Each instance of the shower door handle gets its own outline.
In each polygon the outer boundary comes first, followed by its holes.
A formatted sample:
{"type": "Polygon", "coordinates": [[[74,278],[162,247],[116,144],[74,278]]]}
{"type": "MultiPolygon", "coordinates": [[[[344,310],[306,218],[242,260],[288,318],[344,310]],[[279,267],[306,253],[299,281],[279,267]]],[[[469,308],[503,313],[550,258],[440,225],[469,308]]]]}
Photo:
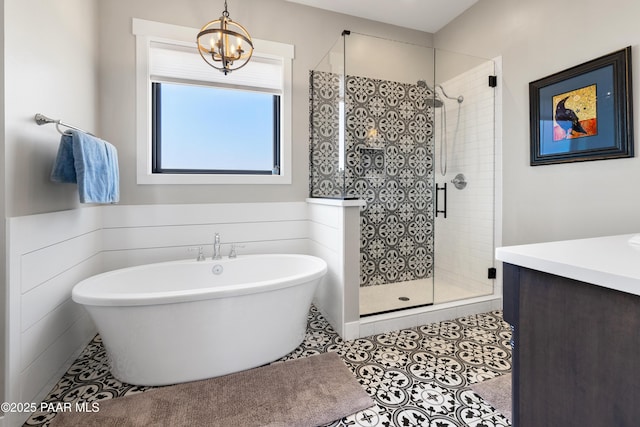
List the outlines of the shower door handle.
{"type": "Polygon", "coordinates": [[[445,219],[447,216],[447,185],[445,182],[441,188],[436,182],[435,206],[435,215],[437,218],[439,213],[442,213],[445,219]],[[439,192],[443,190],[443,199],[444,209],[442,210],[439,209],[439,192]]]}

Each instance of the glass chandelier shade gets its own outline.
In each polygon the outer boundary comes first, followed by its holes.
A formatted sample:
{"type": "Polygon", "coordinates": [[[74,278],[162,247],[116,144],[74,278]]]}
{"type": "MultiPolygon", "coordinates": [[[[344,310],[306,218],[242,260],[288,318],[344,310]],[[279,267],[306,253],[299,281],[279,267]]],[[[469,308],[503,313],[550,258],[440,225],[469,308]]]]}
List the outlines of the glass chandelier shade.
{"type": "Polygon", "coordinates": [[[231,20],[227,8],[227,2],[225,0],[224,9],[220,18],[210,22],[203,26],[197,36],[198,50],[203,59],[211,66],[221,71],[226,75],[230,72],[243,67],[249,62],[253,52],[253,43],[247,30],[240,24],[231,20]]]}

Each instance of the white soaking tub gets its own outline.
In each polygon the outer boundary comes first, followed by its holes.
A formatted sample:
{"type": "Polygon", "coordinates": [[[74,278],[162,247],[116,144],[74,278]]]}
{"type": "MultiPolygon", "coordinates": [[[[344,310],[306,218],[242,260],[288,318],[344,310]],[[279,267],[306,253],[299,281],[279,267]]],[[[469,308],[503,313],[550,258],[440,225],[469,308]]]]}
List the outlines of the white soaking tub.
{"type": "Polygon", "coordinates": [[[277,359],[294,350],[302,341],[306,332],[307,315],[316,287],[327,271],[327,262],[313,256],[289,254],[240,256],[234,259],[197,261],[187,260],[144,265],[107,272],[85,279],[73,288],[72,299],[87,309],[96,326],[105,346],[113,375],[123,382],[139,385],[164,385],[215,377],[259,366],[277,359]]]}

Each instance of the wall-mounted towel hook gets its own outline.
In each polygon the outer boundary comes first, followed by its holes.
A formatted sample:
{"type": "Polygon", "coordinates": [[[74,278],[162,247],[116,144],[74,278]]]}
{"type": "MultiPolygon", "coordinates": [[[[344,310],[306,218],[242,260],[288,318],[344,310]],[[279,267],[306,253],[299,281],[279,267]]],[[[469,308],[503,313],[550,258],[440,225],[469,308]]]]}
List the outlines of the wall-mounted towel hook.
{"type": "Polygon", "coordinates": [[[66,133],[60,129],[60,126],[63,126],[67,128],[76,130],[87,134],[92,136],[96,136],[91,133],[77,127],[67,124],[63,122],[59,119],[53,119],[46,116],[40,113],[37,113],[34,118],[35,122],[39,125],[51,124],[55,124],[58,131],[62,136],[66,133]]]}

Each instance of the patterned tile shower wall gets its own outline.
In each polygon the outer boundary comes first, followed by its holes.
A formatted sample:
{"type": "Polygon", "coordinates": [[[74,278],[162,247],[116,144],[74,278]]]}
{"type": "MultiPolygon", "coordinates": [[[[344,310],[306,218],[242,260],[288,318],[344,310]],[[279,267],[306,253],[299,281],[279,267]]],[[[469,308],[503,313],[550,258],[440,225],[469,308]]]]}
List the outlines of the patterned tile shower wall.
{"type": "Polygon", "coordinates": [[[365,199],[368,205],[361,212],[361,286],[378,285],[432,277],[434,264],[434,237],[433,137],[434,111],[428,100],[434,96],[430,89],[411,84],[353,76],[344,76],[344,135],[340,128],[341,91],[342,77],[337,74],[313,71],[311,75],[310,96],[311,123],[310,168],[310,193],[312,197],[355,197],[365,199]],[[341,134],[344,140],[344,159],[340,160],[341,134]]]}
{"type": "Polygon", "coordinates": [[[343,178],[344,174],[339,171],[340,162],[339,158],[340,140],[340,101],[341,97],[340,90],[341,76],[334,73],[310,71],[310,189],[309,194],[314,197],[340,198],[344,196],[344,185],[343,178]]]}

